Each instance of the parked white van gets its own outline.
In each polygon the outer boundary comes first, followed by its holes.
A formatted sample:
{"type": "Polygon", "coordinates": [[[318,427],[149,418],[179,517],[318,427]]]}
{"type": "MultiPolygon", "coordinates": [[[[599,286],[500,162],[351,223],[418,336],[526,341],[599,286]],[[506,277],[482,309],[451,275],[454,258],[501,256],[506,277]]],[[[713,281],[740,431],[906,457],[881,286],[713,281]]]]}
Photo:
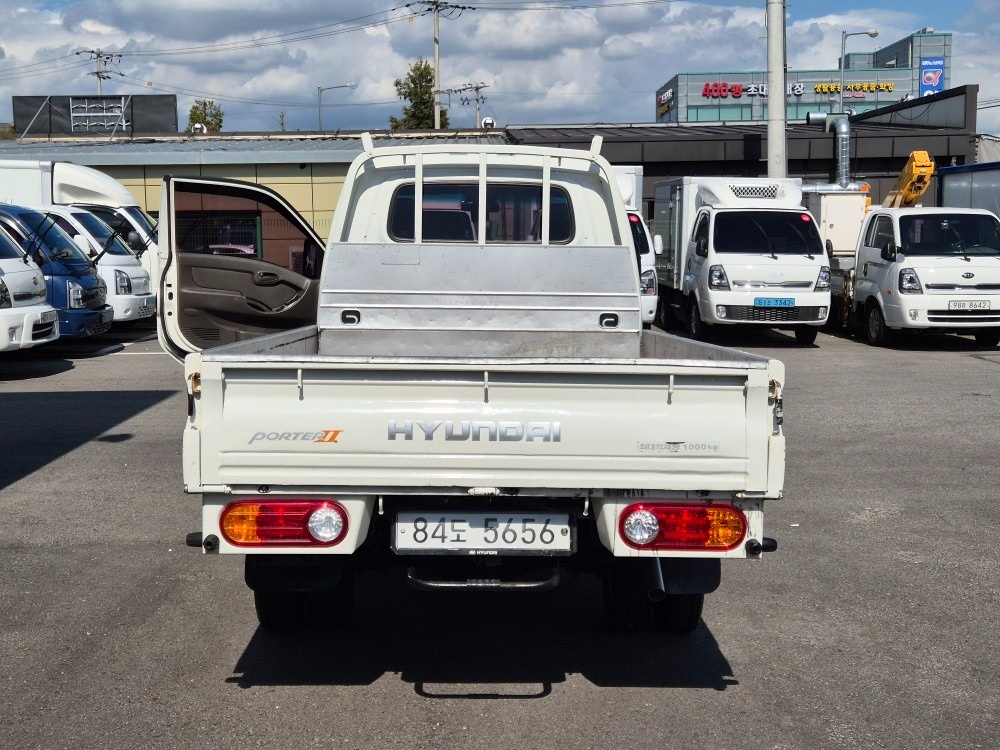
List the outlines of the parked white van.
{"type": "Polygon", "coordinates": [[[98,272],[107,286],[107,302],[114,310],[113,322],[117,323],[138,320],[154,315],[156,307],[156,296],[151,290],[149,274],[121,237],[99,218],[87,210],[78,207],[53,205],[38,209],[50,217],[79,244],[90,257],[96,261],[98,272]]]}
{"type": "Polygon", "coordinates": [[[46,284],[42,273],[38,266],[20,250],[16,242],[0,229],[0,352],[13,351],[32,347],[55,340],[59,337],[58,313],[46,300],[46,284]]]}

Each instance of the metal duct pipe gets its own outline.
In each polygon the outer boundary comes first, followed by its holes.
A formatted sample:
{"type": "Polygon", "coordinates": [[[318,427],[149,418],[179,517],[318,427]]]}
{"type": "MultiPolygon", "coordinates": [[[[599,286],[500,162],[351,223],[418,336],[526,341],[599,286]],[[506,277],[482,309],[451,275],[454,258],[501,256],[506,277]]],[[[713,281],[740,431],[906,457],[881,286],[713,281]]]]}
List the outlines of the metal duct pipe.
{"type": "Polygon", "coordinates": [[[837,171],[837,184],[846,189],[850,181],[850,124],[847,116],[836,118],[834,125],[836,137],[837,171]]]}

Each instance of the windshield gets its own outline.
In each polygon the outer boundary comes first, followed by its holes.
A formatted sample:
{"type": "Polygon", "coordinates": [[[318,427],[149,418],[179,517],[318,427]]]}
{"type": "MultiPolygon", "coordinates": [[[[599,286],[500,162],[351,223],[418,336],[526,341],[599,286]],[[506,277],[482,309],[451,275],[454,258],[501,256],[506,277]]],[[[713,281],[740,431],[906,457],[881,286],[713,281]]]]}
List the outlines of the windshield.
{"type": "Polygon", "coordinates": [[[48,262],[55,260],[66,262],[90,263],[89,259],[75,243],[70,236],[59,227],[52,218],[33,210],[20,211],[16,216],[18,222],[31,235],[29,239],[33,249],[37,247],[44,260],[48,262]]]}
{"type": "Polygon", "coordinates": [[[750,210],[744,211],[721,211],[715,216],[714,231],[714,249],[720,253],[754,253],[774,255],[786,254],[811,255],[823,255],[822,243],[812,215],[804,211],[786,211],[750,210]]]}
{"type": "Polygon", "coordinates": [[[143,229],[153,242],[158,242],[156,226],[155,221],[138,206],[125,206],[119,210],[126,213],[137,226],[143,229]]]}
{"type": "Polygon", "coordinates": [[[21,260],[25,257],[23,252],[18,248],[17,243],[12,240],[6,233],[0,231],[0,260],[21,260]]]}
{"type": "Polygon", "coordinates": [[[909,255],[958,255],[962,256],[981,255],[1000,255],[1000,221],[988,214],[933,213],[923,215],[901,216],[899,220],[902,253],[909,255]]]}
{"type": "Polygon", "coordinates": [[[99,251],[105,249],[108,255],[125,256],[132,254],[119,235],[116,235],[108,225],[92,213],[84,211],[75,211],[72,216],[100,245],[99,251]]]}
{"type": "Polygon", "coordinates": [[[637,213],[629,212],[628,215],[633,242],[637,255],[644,255],[649,253],[650,249],[645,230],[642,223],[642,219],[637,213]]]}

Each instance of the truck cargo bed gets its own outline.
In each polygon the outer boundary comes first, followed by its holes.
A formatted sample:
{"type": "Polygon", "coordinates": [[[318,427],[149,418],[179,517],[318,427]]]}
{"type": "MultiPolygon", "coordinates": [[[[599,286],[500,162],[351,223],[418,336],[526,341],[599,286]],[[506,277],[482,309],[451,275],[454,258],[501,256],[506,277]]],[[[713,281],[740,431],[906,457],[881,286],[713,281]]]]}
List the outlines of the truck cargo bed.
{"type": "Polygon", "coordinates": [[[772,408],[784,377],[781,362],[652,331],[643,332],[639,359],[565,358],[354,357],[317,355],[317,328],[312,326],[189,355],[186,362],[187,375],[194,388],[185,436],[185,481],[190,492],[242,492],[266,485],[274,489],[321,487],[349,492],[465,495],[490,492],[578,496],[601,490],[727,491],[765,497],[779,495],[783,472],[783,439],[772,408]]]}

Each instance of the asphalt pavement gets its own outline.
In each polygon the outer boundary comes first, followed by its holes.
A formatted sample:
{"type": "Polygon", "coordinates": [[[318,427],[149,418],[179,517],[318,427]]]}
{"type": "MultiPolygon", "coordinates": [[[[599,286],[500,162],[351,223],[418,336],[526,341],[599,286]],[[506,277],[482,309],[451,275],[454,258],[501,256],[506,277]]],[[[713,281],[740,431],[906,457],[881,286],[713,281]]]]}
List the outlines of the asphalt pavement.
{"type": "Polygon", "coordinates": [[[997,640],[1000,514],[1000,353],[958,336],[906,337],[885,350],[821,332],[815,347],[799,347],[792,336],[775,332],[729,335],[720,343],[782,359],[788,369],[784,395],[787,460],[785,498],[765,506],[766,532],[780,547],[759,562],[728,561],[719,591],[707,597],[702,624],[689,636],[611,633],[604,627],[600,585],[594,578],[569,579],[551,593],[509,594],[417,592],[386,574],[361,576],[352,629],[334,634],[306,631],[279,638],[259,629],[238,557],[207,557],[184,545],[184,534],[199,528],[199,499],[183,493],[180,440],[186,412],[181,366],[161,351],[150,328],[137,326],[76,343],[57,343],[0,359],[0,413],[5,415],[0,470],[0,746],[6,748],[573,748],[776,748],[997,748],[1000,744],[997,640]]]}

